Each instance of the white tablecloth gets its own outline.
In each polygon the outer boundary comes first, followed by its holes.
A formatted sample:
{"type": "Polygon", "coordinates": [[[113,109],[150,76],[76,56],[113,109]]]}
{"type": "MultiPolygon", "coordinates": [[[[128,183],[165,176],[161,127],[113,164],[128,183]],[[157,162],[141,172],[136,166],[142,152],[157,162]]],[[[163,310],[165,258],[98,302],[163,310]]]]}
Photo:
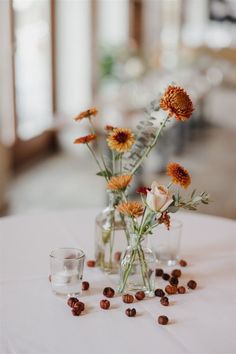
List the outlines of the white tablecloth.
{"type": "Polygon", "coordinates": [[[65,301],[52,294],[48,280],[49,268],[49,252],[56,247],[78,247],[84,249],[88,258],[93,258],[93,244],[94,218],[98,210],[90,209],[64,212],[59,212],[37,215],[19,216],[0,219],[0,354],[34,354],[117,353],[122,354],[143,353],[147,354],[162,353],[218,353],[231,354],[236,352],[235,325],[236,287],[235,283],[236,265],[236,221],[194,214],[178,214],[184,223],[182,243],[182,257],[189,262],[189,266],[182,269],[184,274],[180,282],[185,283],[192,278],[198,282],[198,288],[183,295],[170,296],[170,307],[163,307],[157,298],[149,299],[130,305],[136,308],[138,315],[134,318],[129,318],[123,313],[127,307],[118,296],[110,300],[112,304],[110,311],[100,310],[99,303],[103,286],[114,286],[114,279],[104,275],[96,268],[85,268],[84,277],[91,285],[91,290],[82,296],[86,306],[86,313],[79,317],[73,317],[65,301]],[[171,323],[166,326],[161,326],[156,323],[157,317],[162,314],[168,315],[171,323]]]}

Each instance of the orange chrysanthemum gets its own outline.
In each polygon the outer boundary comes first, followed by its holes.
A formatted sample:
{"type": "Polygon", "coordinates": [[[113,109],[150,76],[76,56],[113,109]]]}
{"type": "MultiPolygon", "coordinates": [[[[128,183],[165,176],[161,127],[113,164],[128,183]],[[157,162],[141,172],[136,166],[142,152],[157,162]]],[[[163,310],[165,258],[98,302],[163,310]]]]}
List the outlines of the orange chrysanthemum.
{"type": "Polygon", "coordinates": [[[96,135],[94,134],[91,134],[75,139],[74,144],[86,144],[96,139],[96,135]]]}
{"type": "Polygon", "coordinates": [[[135,139],[134,140],[134,135],[130,129],[126,128],[116,128],[112,130],[107,139],[108,145],[111,150],[115,150],[119,153],[123,153],[129,151],[134,143],[135,139]]]}
{"type": "Polygon", "coordinates": [[[132,175],[123,175],[119,176],[115,176],[111,178],[107,185],[107,188],[113,190],[121,190],[126,188],[132,179],[132,175]]]}
{"type": "Polygon", "coordinates": [[[169,116],[175,116],[176,119],[181,121],[185,121],[190,118],[194,109],[193,104],[189,96],[183,88],[175,86],[170,85],[164,93],[161,99],[160,100],[160,106],[163,110],[168,111],[169,116]]]}
{"type": "Polygon", "coordinates": [[[187,188],[191,183],[191,178],[189,172],[183,167],[177,163],[173,162],[174,163],[169,163],[167,166],[167,173],[171,178],[172,176],[172,182],[176,184],[178,184],[185,188],[187,188]]]}
{"type": "Polygon", "coordinates": [[[143,206],[140,202],[136,201],[132,201],[128,202],[125,202],[121,203],[117,206],[117,210],[121,213],[128,216],[134,217],[138,217],[142,215],[144,210],[143,206]]]}
{"type": "Polygon", "coordinates": [[[92,108],[91,108],[87,110],[82,112],[75,117],[74,116],[74,120],[79,121],[80,121],[85,118],[90,118],[92,116],[96,116],[98,112],[98,110],[94,107],[92,108]]]}

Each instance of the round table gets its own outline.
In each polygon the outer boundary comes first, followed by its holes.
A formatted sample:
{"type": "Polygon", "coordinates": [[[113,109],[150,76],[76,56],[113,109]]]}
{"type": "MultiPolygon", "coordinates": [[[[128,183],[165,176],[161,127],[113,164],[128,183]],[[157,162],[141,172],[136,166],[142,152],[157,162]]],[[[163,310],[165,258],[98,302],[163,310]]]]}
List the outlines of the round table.
{"type": "Polygon", "coordinates": [[[0,218],[0,354],[54,354],[117,353],[122,354],[143,353],[147,354],[166,353],[219,353],[230,354],[236,351],[235,321],[236,289],[235,275],[236,265],[236,221],[191,213],[179,213],[178,218],[184,222],[181,255],[189,263],[188,267],[182,269],[181,283],[186,285],[188,280],[193,279],[198,283],[198,288],[183,295],[170,295],[170,307],[163,307],[157,297],[134,303],[130,306],[123,303],[118,295],[111,300],[111,308],[107,311],[100,309],[99,303],[102,298],[102,289],[106,286],[115,287],[116,277],[104,275],[98,268],[84,268],[84,280],[90,281],[91,289],[82,295],[81,299],[86,305],[86,311],[82,316],[73,317],[66,301],[52,294],[48,279],[49,269],[49,252],[56,247],[78,247],[84,250],[88,259],[93,258],[94,230],[94,219],[98,209],[83,209],[77,210],[0,218]],[[163,314],[169,316],[170,322],[167,326],[157,325],[157,317],[163,314]],[[124,312],[127,307],[135,307],[138,315],[133,318],[127,317],[124,312]]]}

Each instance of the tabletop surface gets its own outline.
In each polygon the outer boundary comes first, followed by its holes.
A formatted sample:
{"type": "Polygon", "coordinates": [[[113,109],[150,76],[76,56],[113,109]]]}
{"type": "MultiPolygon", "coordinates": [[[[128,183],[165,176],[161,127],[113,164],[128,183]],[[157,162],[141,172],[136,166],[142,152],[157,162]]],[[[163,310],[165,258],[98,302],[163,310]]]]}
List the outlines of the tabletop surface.
{"type": "MultiPolygon", "coordinates": [[[[94,219],[98,209],[83,209],[61,212],[49,212],[44,214],[9,217],[0,219],[0,354],[53,354],[116,353],[122,354],[143,353],[147,354],[158,353],[214,353],[231,354],[236,352],[235,324],[236,286],[235,278],[236,268],[236,221],[190,213],[182,213],[177,216],[184,223],[182,241],[181,256],[188,261],[189,266],[183,269],[182,284],[191,279],[197,280],[198,288],[183,295],[170,295],[170,307],[163,307],[157,297],[132,304],[137,310],[137,316],[129,319],[124,313],[128,306],[122,303],[120,296],[115,296],[111,301],[111,308],[107,311],[101,310],[99,304],[104,286],[115,286],[116,278],[103,274],[99,269],[85,267],[84,280],[90,281],[91,289],[80,296],[86,307],[85,313],[79,317],[73,317],[65,299],[59,298],[52,294],[48,279],[49,269],[49,254],[52,249],[58,247],[78,247],[84,250],[88,259],[93,258],[94,230],[94,219]],[[163,327],[157,324],[157,317],[162,314],[167,315],[171,322],[163,327]]],[[[159,283],[160,288],[166,284],[159,283]]]]}

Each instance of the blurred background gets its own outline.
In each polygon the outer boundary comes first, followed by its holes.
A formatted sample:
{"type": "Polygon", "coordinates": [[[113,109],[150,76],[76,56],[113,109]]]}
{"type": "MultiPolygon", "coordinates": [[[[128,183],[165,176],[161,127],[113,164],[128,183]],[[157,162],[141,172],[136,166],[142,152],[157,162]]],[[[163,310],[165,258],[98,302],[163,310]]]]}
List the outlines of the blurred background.
{"type": "Polygon", "coordinates": [[[186,123],[172,124],[158,144],[136,178],[136,185],[148,185],[154,179],[165,181],[165,164],[174,160],[184,165],[191,173],[194,186],[211,193],[214,203],[200,211],[205,213],[232,218],[236,218],[236,157],[236,0],[0,0],[0,215],[37,212],[44,210],[106,205],[105,185],[103,179],[95,175],[97,169],[85,147],[73,145],[73,139],[89,132],[85,120],[77,125],[72,118],[82,110],[95,106],[100,110],[95,122],[100,137],[104,136],[104,125],[128,126],[134,129],[138,121],[143,117],[145,106],[172,81],[185,88],[193,100],[196,109],[191,119],[186,123]]]}

